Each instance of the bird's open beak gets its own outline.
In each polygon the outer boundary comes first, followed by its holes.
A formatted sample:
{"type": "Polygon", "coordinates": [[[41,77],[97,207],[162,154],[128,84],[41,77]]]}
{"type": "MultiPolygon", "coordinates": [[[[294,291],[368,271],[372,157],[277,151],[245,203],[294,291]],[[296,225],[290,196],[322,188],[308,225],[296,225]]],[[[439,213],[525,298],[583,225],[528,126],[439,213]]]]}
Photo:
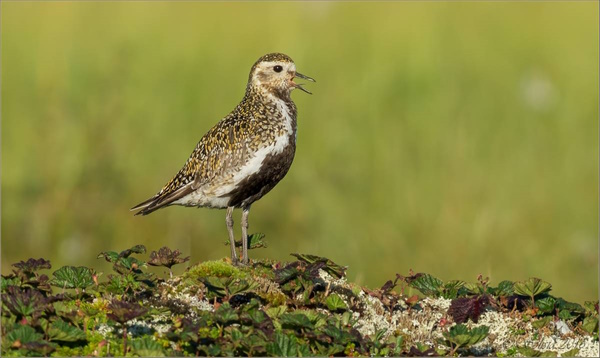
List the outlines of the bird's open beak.
{"type": "MultiPolygon", "coordinates": [[[[296,77],[313,82],[317,82],[314,79],[308,76],[302,74],[296,71],[294,77],[296,77]]],[[[295,87],[309,94],[313,94],[307,90],[300,84],[294,83],[295,87]]]]}

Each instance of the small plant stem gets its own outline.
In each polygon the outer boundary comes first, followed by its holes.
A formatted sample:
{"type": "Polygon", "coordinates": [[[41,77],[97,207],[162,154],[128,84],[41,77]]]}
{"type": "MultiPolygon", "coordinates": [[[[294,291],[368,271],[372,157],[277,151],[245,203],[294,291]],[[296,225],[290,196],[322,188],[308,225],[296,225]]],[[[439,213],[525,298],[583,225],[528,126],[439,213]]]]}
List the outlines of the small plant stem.
{"type": "Polygon", "coordinates": [[[172,279],[173,277],[173,273],[171,268],[169,267],[170,278],[172,279]]]}
{"type": "Polygon", "coordinates": [[[122,324],[123,332],[123,356],[126,356],[127,348],[127,328],[125,324],[122,324]]]}

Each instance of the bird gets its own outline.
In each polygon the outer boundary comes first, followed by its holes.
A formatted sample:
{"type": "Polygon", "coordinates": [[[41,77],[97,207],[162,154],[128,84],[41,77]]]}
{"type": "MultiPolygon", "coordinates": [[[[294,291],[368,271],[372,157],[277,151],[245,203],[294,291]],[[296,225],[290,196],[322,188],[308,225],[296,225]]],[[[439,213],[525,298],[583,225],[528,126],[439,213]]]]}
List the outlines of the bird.
{"type": "Polygon", "coordinates": [[[301,83],[294,82],[295,78],[316,82],[313,78],[299,73],[293,60],[283,53],[269,53],[259,58],[251,68],[243,98],[231,112],[204,134],[179,172],[152,197],[131,208],[135,215],[147,215],[159,209],[174,205],[226,209],[226,223],[231,249],[231,260],[234,265],[248,265],[248,219],[251,205],[273,189],[287,173],[290,168],[295,155],[297,135],[297,108],[290,95],[295,88],[312,95],[301,83]],[[235,248],[233,209],[241,209],[242,252],[240,261],[235,248]]]}

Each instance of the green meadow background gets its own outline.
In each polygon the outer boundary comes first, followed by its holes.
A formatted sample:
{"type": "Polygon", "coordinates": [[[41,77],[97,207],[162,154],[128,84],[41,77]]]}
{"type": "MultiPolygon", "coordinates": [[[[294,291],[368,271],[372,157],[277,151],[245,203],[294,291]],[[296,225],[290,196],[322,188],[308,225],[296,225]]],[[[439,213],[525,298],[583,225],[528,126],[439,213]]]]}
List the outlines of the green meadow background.
{"type": "MultiPolygon", "coordinates": [[[[410,269],[448,279],[474,280],[479,272],[494,282],[538,276],[554,284],[554,294],[578,301],[598,299],[598,2],[513,2],[262,3],[147,2],[2,2],[2,172],[1,225],[2,273],[10,272],[10,264],[31,257],[50,258],[55,269],[63,265],[88,265],[108,274],[110,266],[94,257],[102,250],[121,250],[140,243],[154,251],[165,244],[192,256],[191,262],[227,257],[225,211],[171,207],[144,217],[133,217],[128,208],[151,196],[179,170],[202,135],[233,108],[243,96],[249,69],[256,59],[267,52],[283,52],[294,58],[299,71],[318,80],[307,86],[314,94],[292,93],[300,112],[296,160],[286,178],[269,194],[251,208],[250,232],[265,232],[269,248],[250,252],[253,258],[291,259],[289,252],[313,253],[349,266],[349,278],[372,288],[410,269]]],[[[239,212],[235,216],[239,236],[239,212]]]]}

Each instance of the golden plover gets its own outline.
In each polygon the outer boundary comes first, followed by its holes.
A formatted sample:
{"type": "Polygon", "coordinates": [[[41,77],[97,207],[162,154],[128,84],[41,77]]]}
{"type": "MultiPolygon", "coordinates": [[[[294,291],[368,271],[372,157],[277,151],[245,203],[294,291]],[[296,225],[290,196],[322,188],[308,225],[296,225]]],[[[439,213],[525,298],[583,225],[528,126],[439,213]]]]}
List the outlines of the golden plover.
{"type": "Polygon", "coordinates": [[[292,81],[296,77],[314,82],[315,80],[296,71],[296,66],[289,56],[279,53],[272,53],[259,58],[251,69],[244,97],[231,113],[220,121],[202,137],[182,169],[153,197],[135,206],[130,210],[137,211],[136,215],[146,215],[166,206],[175,205],[227,209],[226,221],[231,247],[231,258],[234,265],[239,263],[235,247],[232,213],[235,208],[242,208],[242,264],[248,264],[248,216],[251,205],[270,191],[288,172],[295,154],[297,124],[296,120],[297,110],[290,96],[292,90],[296,88],[310,94],[303,86],[292,81]]]}

